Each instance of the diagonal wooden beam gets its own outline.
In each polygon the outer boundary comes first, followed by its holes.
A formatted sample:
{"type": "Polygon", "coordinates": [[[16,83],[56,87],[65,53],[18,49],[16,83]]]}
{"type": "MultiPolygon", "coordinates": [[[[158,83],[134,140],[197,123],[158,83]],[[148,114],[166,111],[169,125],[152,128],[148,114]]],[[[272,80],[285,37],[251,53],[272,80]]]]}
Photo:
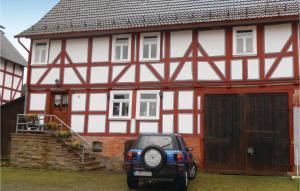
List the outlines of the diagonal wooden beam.
{"type": "Polygon", "coordinates": [[[162,77],[154,68],[150,63],[145,63],[146,67],[148,67],[148,68],[159,81],[163,82],[163,78],[162,77]]]}
{"type": "Polygon", "coordinates": [[[129,69],[133,64],[128,64],[116,77],[115,79],[112,79],[112,83],[115,83],[120,80],[120,79],[129,69]]]}
{"type": "Polygon", "coordinates": [[[75,65],[67,53],[65,53],[65,56],[69,63],[71,67],[80,81],[81,81],[82,84],[86,83],[85,82],[84,78],[83,78],[75,65]]]}

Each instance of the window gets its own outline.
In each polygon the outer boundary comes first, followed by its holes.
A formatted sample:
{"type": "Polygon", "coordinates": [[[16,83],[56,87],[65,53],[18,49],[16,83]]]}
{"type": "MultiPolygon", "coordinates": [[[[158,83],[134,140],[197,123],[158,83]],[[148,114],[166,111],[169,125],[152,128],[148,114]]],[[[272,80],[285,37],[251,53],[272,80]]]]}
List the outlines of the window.
{"type": "Polygon", "coordinates": [[[176,147],[173,143],[172,137],[164,135],[158,136],[145,135],[141,137],[137,144],[136,148],[139,149],[143,149],[148,146],[151,145],[156,145],[161,147],[165,150],[176,149],[176,147]]]}
{"type": "Polygon", "coordinates": [[[255,27],[237,27],[239,28],[234,28],[234,53],[237,55],[241,55],[256,54],[256,31],[255,27]]]}
{"type": "Polygon", "coordinates": [[[132,96],[131,91],[112,91],[110,95],[110,118],[119,118],[121,119],[125,118],[130,118],[131,116],[131,102],[132,96]]]}
{"type": "Polygon", "coordinates": [[[140,43],[142,44],[141,57],[144,60],[153,60],[158,59],[159,55],[159,45],[160,41],[159,36],[160,38],[159,33],[147,33],[141,35],[142,42],[140,43]]]}
{"type": "Polygon", "coordinates": [[[129,60],[130,48],[130,39],[128,35],[125,36],[124,35],[114,38],[114,60],[117,61],[125,61],[129,60]]]}
{"type": "Polygon", "coordinates": [[[55,103],[53,103],[55,108],[67,108],[68,106],[68,95],[66,94],[56,94],[55,96],[54,94],[54,98],[53,102],[55,103]]]}
{"type": "Polygon", "coordinates": [[[41,43],[37,43],[35,44],[34,59],[34,63],[37,64],[46,64],[47,58],[47,42],[39,42],[41,43]]]}
{"type": "Polygon", "coordinates": [[[159,117],[159,101],[160,103],[159,95],[159,91],[139,91],[137,97],[138,95],[137,104],[137,117],[140,119],[158,119],[159,117]]]}

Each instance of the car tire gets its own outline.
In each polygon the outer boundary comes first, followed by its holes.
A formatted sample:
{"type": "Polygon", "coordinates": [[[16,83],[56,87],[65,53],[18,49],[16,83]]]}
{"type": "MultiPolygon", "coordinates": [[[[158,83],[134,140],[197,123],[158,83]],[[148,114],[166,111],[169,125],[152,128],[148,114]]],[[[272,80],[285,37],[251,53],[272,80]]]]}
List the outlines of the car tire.
{"type": "Polygon", "coordinates": [[[186,191],[188,186],[188,173],[189,172],[185,171],[182,176],[178,178],[176,182],[177,184],[178,190],[181,191],[186,191]]]}
{"type": "Polygon", "coordinates": [[[167,157],[166,152],[160,147],[156,145],[151,145],[144,148],[144,149],[141,154],[142,165],[143,164],[145,168],[146,169],[152,171],[157,171],[161,169],[166,163],[167,157]],[[160,162],[157,166],[154,166],[148,165],[145,159],[145,155],[149,150],[153,150],[151,149],[158,151],[158,153],[159,153],[161,157],[161,161],[160,162]]]}
{"type": "Polygon", "coordinates": [[[191,180],[195,178],[197,173],[197,167],[194,161],[192,165],[192,166],[189,170],[188,175],[188,179],[191,180]]]}
{"type": "Polygon", "coordinates": [[[138,186],[139,182],[138,178],[128,175],[127,176],[127,184],[129,189],[136,189],[138,186]]]}

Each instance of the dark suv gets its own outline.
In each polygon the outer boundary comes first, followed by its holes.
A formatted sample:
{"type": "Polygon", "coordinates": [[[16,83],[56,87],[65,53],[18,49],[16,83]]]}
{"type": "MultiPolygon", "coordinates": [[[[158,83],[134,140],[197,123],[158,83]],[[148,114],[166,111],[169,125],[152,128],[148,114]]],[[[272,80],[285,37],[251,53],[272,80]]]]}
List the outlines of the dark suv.
{"type": "Polygon", "coordinates": [[[180,191],[185,191],[187,188],[189,179],[192,179],[196,176],[197,170],[196,166],[194,162],[192,152],[191,154],[192,148],[187,148],[182,136],[174,134],[141,134],[133,145],[131,149],[127,153],[125,163],[126,170],[127,174],[127,183],[129,188],[133,189],[137,188],[140,180],[152,181],[155,180],[171,181],[175,181],[180,191]]]}

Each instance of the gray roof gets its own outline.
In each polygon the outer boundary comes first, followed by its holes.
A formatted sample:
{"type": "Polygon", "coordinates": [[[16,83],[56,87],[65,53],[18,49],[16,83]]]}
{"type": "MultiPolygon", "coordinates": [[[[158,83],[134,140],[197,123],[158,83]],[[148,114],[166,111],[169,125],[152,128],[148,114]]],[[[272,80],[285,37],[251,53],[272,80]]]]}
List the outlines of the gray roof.
{"type": "Polygon", "coordinates": [[[270,17],[291,16],[299,14],[299,0],[61,0],[58,4],[51,9],[43,18],[31,27],[16,36],[25,36],[49,34],[56,34],[73,32],[104,31],[118,29],[124,29],[142,27],[146,27],[166,25],[198,23],[220,21],[229,21],[270,17]]]}
{"type": "Polygon", "coordinates": [[[2,31],[0,31],[0,57],[4,59],[8,60],[12,62],[20,65],[25,66],[27,65],[27,61],[24,58],[12,44],[6,37],[2,31]]]}

